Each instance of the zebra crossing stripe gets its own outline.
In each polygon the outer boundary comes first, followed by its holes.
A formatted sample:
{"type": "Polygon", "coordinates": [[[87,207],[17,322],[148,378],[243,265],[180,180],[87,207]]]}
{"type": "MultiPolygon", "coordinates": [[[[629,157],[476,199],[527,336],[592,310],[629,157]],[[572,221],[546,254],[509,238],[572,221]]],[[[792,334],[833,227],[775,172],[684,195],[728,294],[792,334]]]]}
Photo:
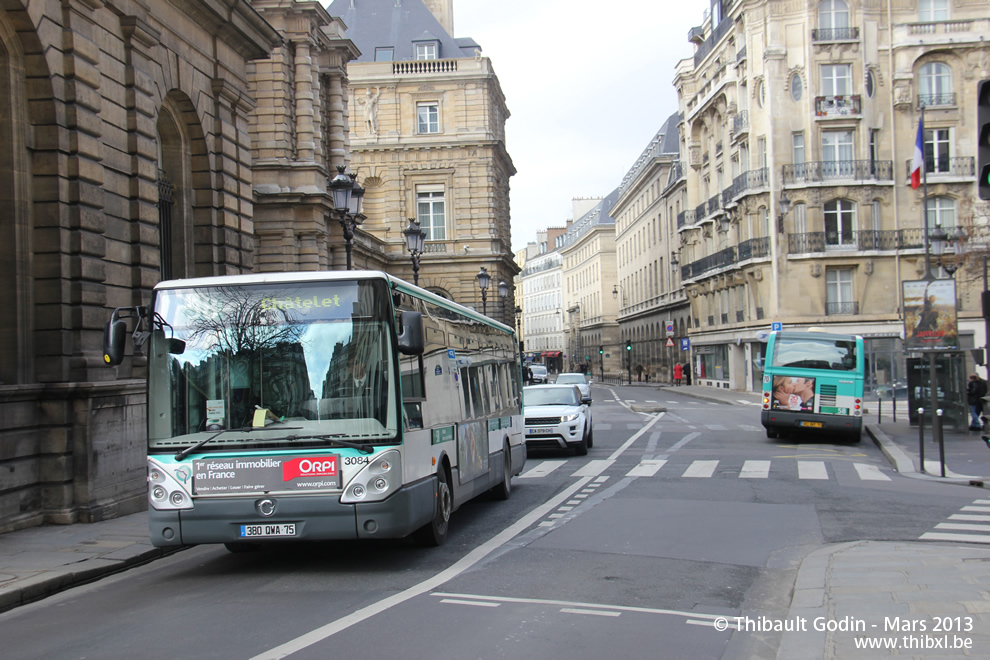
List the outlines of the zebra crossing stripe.
{"type": "Polygon", "coordinates": [[[965,524],[953,523],[940,523],[936,525],[936,529],[947,529],[965,531],[971,531],[990,532],[990,525],[965,524]]]}
{"type": "Polygon", "coordinates": [[[854,466],[861,480],[889,481],[892,479],[881,471],[878,466],[858,463],[854,463],[854,466]]]}
{"type": "Polygon", "coordinates": [[[767,460],[746,460],[743,465],[738,478],[759,478],[763,479],[768,478],[771,462],[767,460]]]}
{"type": "Polygon", "coordinates": [[[816,480],[828,480],[828,475],[824,461],[798,461],[798,475],[799,479],[816,480]]]}
{"type": "Polygon", "coordinates": [[[517,477],[521,479],[526,478],[539,478],[547,476],[562,465],[566,464],[566,461],[561,460],[557,461],[543,461],[537,464],[536,466],[517,477]]]}
{"type": "Polygon", "coordinates": [[[691,478],[710,478],[713,474],[719,462],[716,460],[695,460],[682,475],[682,477],[691,478]]]}
{"type": "Polygon", "coordinates": [[[627,477],[651,477],[655,475],[657,471],[667,463],[667,460],[644,460],[626,474],[627,477]]]}
{"type": "Polygon", "coordinates": [[[920,538],[924,540],[955,541],[978,543],[990,543],[990,535],[941,533],[937,532],[924,533],[920,538]]]}

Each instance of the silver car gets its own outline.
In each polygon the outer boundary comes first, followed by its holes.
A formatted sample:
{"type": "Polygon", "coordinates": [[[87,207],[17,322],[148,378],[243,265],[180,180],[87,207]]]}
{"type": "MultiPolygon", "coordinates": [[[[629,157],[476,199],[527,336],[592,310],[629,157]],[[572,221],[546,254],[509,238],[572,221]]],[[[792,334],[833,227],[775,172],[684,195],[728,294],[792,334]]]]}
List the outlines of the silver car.
{"type": "Polygon", "coordinates": [[[573,449],[576,455],[586,455],[589,447],[593,447],[593,433],[590,398],[583,398],[577,385],[552,384],[531,386],[523,388],[525,436],[527,447],[573,449]]]}
{"type": "Polygon", "coordinates": [[[564,384],[577,385],[581,392],[582,398],[588,399],[590,406],[591,394],[591,389],[590,387],[592,380],[581,373],[562,373],[557,376],[556,380],[556,384],[564,384]]]}
{"type": "Polygon", "coordinates": [[[534,364],[529,367],[532,374],[532,383],[537,383],[544,384],[548,383],[548,375],[546,366],[537,364],[534,364]]]}

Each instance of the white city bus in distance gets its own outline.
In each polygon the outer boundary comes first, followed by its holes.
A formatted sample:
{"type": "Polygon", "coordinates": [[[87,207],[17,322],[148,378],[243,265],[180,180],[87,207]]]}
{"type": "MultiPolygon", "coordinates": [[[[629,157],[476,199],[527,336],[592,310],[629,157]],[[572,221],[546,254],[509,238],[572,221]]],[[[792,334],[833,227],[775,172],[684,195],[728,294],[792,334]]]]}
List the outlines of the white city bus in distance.
{"type": "Polygon", "coordinates": [[[148,341],[148,461],[150,538],[156,547],[222,542],[232,551],[251,549],[262,541],[398,538],[416,532],[422,542],[438,545],[447,538],[449,515],[468,499],[489,491],[502,500],[509,497],[511,477],[520,473],[526,460],[521,417],[521,373],[517,339],[512,328],[381,272],[346,271],[228,276],[163,282],[156,286],[149,307],[115,309],[105,334],[104,361],[112,365],[122,360],[126,317],[136,319],[135,339],[148,341]]]}

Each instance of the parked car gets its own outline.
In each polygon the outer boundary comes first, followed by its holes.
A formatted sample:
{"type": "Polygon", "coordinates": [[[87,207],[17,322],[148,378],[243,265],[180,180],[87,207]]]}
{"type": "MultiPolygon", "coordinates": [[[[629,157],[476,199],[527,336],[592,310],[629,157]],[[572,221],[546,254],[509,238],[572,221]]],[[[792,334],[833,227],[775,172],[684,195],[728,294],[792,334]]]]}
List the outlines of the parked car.
{"type": "Polygon", "coordinates": [[[537,384],[544,384],[548,383],[548,375],[546,366],[538,364],[529,365],[532,375],[532,383],[537,384]]]}
{"type": "Polygon", "coordinates": [[[527,447],[573,449],[576,455],[586,455],[589,447],[593,447],[593,429],[590,405],[590,397],[583,397],[578,386],[562,384],[526,386],[523,391],[525,435],[527,447]]]}
{"type": "Polygon", "coordinates": [[[580,373],[562,373],[557,376],[555,384],[568,384],[577,385],[581,392],[582,398],[588,399],[588,405],[590,405],[591,397],[591,379],[584,374],[580,373]]]}

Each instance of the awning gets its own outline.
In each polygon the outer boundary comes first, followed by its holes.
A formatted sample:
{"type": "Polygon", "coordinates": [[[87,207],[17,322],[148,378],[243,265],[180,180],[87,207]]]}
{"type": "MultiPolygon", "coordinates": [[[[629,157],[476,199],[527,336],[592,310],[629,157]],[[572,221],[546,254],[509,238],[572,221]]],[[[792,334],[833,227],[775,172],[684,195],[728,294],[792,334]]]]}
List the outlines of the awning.
{"type": "Polygon", "coordinates": [[[562,353],[561,351],[546,351],[541,354],[541,357],[561,357],[562,353]]]}

